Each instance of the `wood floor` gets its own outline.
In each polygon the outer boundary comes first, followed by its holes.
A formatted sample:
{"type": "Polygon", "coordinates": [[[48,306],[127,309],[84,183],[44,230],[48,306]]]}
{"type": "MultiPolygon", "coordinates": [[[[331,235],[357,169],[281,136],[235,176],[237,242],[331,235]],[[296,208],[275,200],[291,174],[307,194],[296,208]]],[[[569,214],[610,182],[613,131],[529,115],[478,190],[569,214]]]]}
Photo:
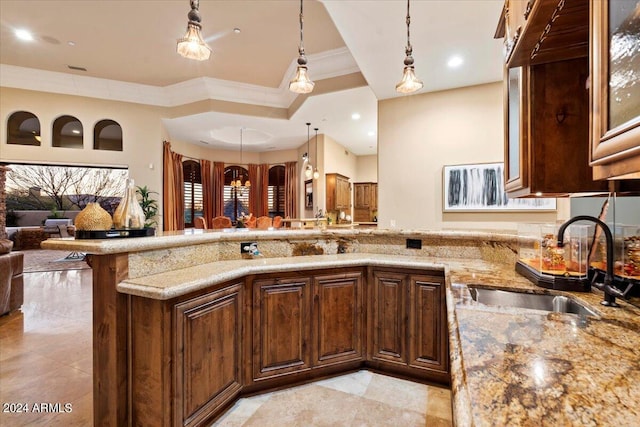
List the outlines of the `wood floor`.
{"type": "MultiPolygon", "coordinates": [[[[64,270],[25,274],[25,303],[21,311],[0,318],[0,426],[92,426],[92,344],[91,327],[92,283],[91,270],[64,270]]],[[[451,426],[450,392],[446,389],[418,384],[364,371],[350,374],[289,389],[239,400],[225,415],[216,422],[215,426],[389,426],[451,426]]]]}

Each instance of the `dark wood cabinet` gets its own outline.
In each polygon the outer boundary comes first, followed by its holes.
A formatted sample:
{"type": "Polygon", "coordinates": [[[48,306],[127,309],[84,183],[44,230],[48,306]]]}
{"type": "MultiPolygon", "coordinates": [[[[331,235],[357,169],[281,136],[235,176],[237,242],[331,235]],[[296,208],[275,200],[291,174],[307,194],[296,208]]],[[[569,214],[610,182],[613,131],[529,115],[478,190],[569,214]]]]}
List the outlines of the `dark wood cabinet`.
{"type": "Polygon", "coordinates": [[[323,275],[314,277],[314,301],[312,327],[313,343],[312,347],[314,367],[322,366],[357,360],[363,360],[363,312],[364,302],[363,275],[361,271],[353,272],[323,275]]]}
{"type": "Polygon", "coordinates": [[[371,183],[354,183],[354,208],[364,208],[368,209],[371,205],[371,183]]]}
{"type": "Polygon", "coordinates": [[[198,425],[209,417],[211,413],[222,407],[237,396],[243,386],[242,371],[243,358],[242,353],[242,325],[244,282],[228,286],[216,291],[180,303],[175,306],[176,320],[176,377],[177,419],[182,420],[181,425],[189,426],[198,425]]]}
{"type": "Polygon", "coordinates": [[[640,72],[636,51],[635,56],[631,47],[626,48],[624,34],[635,34],[637,43],[637,27],[633,29],[634,14],[638,9],[636,2],[603,0],[591,2],[590,26],[591,40],[591,107],[592,111],[591,130],[591,147],[590,158],[595,178],[599,179],[620,178],[618,179],[640,178],[640,87],[637,76],[640,72]]]}
{"type": "Polygon", "coordinates": [[[375,269],[372,274],[373,280],[370,297],[369,354],[370,360],[379,361],[382,365],[393,366],[400,372],[407,372],[406,368],[423,370],[430,379],[441,380],[448,376],[448,347],[446,317],[446,307],[443,275],[375,269]]]}
{"type": "Polygon", "coordinates": [[[374,271],[371,293],[371,309],[370,313],[371,325],[370,354],[372,359],[381,361],[406,365],[407,361],[406,347],[407,317],[406,309],[407,297],[407,281],[408,277],[406,274],[383,271],[374,271]]]}
{"type": "Polygon", "coordinates": [[[253,281],[253,381],[281,376],[310,369],[312,365],[310,344],[311,328],[311,279],[307,277],[288,277],[253,281]]]}
{"type": "Polygon", "coordinates": [[[351,185],[348,177],[335,173],[326,174],[326,211],[331,212],[341,210],[349,210],[351,207],[351,185]]]}

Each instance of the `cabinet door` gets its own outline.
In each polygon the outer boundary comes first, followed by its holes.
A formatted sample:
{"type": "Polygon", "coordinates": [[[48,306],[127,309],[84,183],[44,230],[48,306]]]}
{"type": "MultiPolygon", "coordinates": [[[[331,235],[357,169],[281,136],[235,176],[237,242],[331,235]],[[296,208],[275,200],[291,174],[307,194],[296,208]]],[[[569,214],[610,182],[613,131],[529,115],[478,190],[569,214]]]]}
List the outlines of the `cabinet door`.
{"type": "Polygon", "coordinates": [[[309,369],[311,357],[309,345],[310,331],[310,305],[311,291],[309,278],[287,278],[258,280],[253,283],[253,374],[254,380],[264,379],[309,369]]]}
{"type": "Polygon", "coordinates": [[[614,177],[633,178],[640,178],[640,86],[637,79],[639,71],[637,48],[635,55],[628,41],[632,34],[637,38],[638,3],[633,1],[603,0],[591,3],[591,105],[592,121],[590,162],[594,166],[593,173],[595,179],[602,179],[614,177]]]}
{"type": "Polygon", "coordinates": [[[351,202],[351,197],[350,184],[347,178],[339,176],[337,178],[337,201],[336,208],[345,210],[350,208],[351,202]]]}
{"type": "Polygon", "coordinates": [[[373,210],[377,210],[378,206],[377,202],[378,196],[378,184],[376,183],[372,183],[371,186],[371,199],[370,208],[373,210]]]}
{"type": "Polygon", "coordinates": [[[196,425],[218,408],[226,404],[238,394],[242,385],[241,373],[242,369],[241,345],[243,302],[243,284],[239,283],[176,305],[176,375],[177,419],[182,420],[182,425],[196,425]]]}
{"type": "Polygon", "coordinates": [[[351,273],[334,274],[314,277],[313,333],[313,356],[314,366],[321,366],[362,359],[363,355],[362,340],[363,326],[363,289],[361,272],[349,272],[351,273]]]}
{"type": "Polygon", "coordinates": [[[354,208],[358,209],[363,208],[370,208],[371,184],[365,183],[355,183],[354,186],[354,208]]]}
{"type": "Polygon", "coordinates": [[[448,346],[446,320],[446,308],[443,281],[443,277],[412,275],[410,279],[409,308],[409,365],[413,367],[446,372],[448,368],[448,346]]]}
{"type": "Polygon", "coordinates": [[[326,174],[326,185],[325,189],[326,193],[326,203],[325,208],[327,212],[331,212],[337,210],[337,180],[336,182],[337,174],[326,174]]]}
{"type": "Polygon", "coordinates": [[[372,289],[370,318],[371,322],[370,327],[370,354],[372,359],[406,365],[406,311],[405,304],[407,297],[407,275],[396,273],[380,271],[374,271],[372,289]]]}
{"type": "Polygon", "coordinates": [[[505,84],[505,106],[504,110],[505,118],[505,190],[508,192],[528,187],[528,153],[529,133],[528,112],[529,98],[528,69],[523,67],[506,69],[505,84]]]}

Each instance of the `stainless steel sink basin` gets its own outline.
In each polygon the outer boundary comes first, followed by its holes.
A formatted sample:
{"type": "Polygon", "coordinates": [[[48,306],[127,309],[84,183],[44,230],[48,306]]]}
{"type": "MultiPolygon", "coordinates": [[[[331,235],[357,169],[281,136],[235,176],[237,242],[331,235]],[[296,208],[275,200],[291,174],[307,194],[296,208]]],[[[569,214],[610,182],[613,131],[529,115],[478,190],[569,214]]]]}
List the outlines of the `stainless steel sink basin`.
{"type": "Polygon", "coordinates": [[[473,287],[469,287],[470,292],[473,300],[486,305],[510,307],[515,307],[565,313],[571,313],[583,316],[598,316],[595,312],[573,299],[563,296],[540,294],[536,294],[488,289],[473,287]]]}

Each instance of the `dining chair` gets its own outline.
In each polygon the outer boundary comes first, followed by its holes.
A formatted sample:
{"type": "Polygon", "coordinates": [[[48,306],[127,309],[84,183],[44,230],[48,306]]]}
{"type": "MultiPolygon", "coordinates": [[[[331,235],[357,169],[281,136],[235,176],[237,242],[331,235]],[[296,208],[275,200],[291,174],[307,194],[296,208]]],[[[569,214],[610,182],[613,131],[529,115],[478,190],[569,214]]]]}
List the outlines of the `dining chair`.
{"type": "Polygon", "coordinates": [[[213,218],[212,223],[212,228],[215,229],[231,228],[232,227],[232,223],[230,218],[225,216],[218,216],[213,218]]]}
{"type": "Polygon", "coordinates": [[[272,226],[272,218],[268,216],[262,216],[257,218],[257,225],[256,225],[258,229],[267,229],[272,226]]]}

